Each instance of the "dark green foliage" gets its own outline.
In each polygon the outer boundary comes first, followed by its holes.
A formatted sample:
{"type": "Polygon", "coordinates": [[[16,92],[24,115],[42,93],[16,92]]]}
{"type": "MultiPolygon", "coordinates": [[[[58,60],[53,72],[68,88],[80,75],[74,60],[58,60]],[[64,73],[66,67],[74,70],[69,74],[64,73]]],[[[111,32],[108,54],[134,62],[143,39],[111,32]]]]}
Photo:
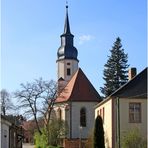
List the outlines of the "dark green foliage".
{"type": "Polygon", "coordinates": [[[97,116],[96,120],[95,121],[94,133],[94,137],[92,138],[94,138],[93,143],[93,148],[105,148],[104,138],[104,134],[103,123],[101,116],[97,116]]]}
{"type": "Polygon", "coordinates": [[[102,93],[106,96],[108,96],[120,87],[127,82],[128,79],[127,78],[128,69],[129,65],[127,64],[128,60],[128,55],[124,53],[124,49],[122,49],[121,39],[118,37],[115,42],[114,45],[110,51],[112,55],[107,57],[109,58],[107,62],[104,66],[104,76],[103,78],[105,81],[104,87],[101,87],[100,89],[102,93]]]}

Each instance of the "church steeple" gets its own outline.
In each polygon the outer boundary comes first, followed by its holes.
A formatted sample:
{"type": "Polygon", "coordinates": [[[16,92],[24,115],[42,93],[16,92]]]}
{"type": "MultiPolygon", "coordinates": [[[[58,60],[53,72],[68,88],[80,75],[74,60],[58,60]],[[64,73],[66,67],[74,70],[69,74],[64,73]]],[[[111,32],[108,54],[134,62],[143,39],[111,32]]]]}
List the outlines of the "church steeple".
{"type": "Polygon", "coordinates": [[[79,62],[77,58],[78,54],[78,52],[76,48],[74,47],[73,42],[74,35],[72,33],[71,35],[70,26],[68,12],[68,5],[66,5],[66,14],[64,27],[64,31],[62,35],[60,36],[61,38],[61,45],[58,49],[57,54],[58,73],[58,80],[61,80],[61,78],[66,82],[65,84],[69,81],[78,69],[78,62],[79,62]]]}
{"type": "Polygon", "coordinates": [[[64,34],[71,34],[70,29],[69,21],[68,12],[68,5],[66,5],[66,15],[64,29],[64,34]]]}
{"type": "Polygon", "coordinates": [[[77,49],[74,47],[73,42],[74,35],[71,34],[70,27],[69,19],[68,14],[68,7],[66,4],[66,15],[65,19],[64,32],[61,36],[61,45],[58,50],[57,54],[57,58],[59,58],[56,60],[70,59],[74,59],[78,61],[77,57],[78,55],[77,49]]]}

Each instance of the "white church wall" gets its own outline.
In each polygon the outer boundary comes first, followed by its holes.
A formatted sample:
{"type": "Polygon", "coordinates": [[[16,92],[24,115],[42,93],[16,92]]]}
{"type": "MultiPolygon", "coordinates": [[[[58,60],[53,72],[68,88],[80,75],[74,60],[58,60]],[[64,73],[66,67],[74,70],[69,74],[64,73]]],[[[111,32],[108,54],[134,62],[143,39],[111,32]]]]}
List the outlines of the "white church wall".
{"type": "Polygon", "coordinates": [[[63,79],[64,77],[64,61],[58,61],[58,70],[57,68],[58,79],[62,77],[63,79]]]}
{"type": "Polygon", "coordinates": [[[92,130],[94,126],[95,114],[94,106],[98,103],[95,102],[72,102],[72,138],[80,138],[81,135],[81,138],[88,138],[88,136],[92,130]],[[80,112],[81,108],[82,108],[85,107],[86,109],[86,127],[82,127],[81,132],[80,129],[80,112]]]}
{"type": "Polygon", "coordinates": [[[65,121],[66,119],[66,108],[68,105],[68,103],[58,103],[54,105],[54,109],[56,116],[56,118],[59,118],[58,111],[60,108],[61,112],[61,119],[65,121]]]}
{"type": "Polygon", "coordinates": [[[65,60],[58,61],[58,79],[61,77],[66,81],[68,82],[78,69],[78,61],[72,59],[68,60],[65,59],[65,60]],[[70,68],[71,72],[71,75],[68,76],[67,73],[67,68],[70,68]]]}
{"type": "Polygon", "coordinates": [[[68,125],[68,133],[66,137],[69,138],[70,136],[70,109],[69,111],[70,107],[69,103],[57,103],[56,105],[55,103],[54,110],[56,114],[56,118],[58,118],[59,117],[58,112],[59,109],[61,109],[61,119],[65,121],[66,121],[66,122],[68,125]]]}

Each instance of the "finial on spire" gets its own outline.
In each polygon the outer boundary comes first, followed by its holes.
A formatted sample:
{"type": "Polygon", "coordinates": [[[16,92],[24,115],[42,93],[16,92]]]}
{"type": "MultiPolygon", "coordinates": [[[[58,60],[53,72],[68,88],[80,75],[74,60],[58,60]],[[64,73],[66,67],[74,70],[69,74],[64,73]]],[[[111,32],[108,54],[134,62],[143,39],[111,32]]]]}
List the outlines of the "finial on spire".
{"type": "Polygon", "coordinates": [[[66,34],[70,34],[70,28],[68,14],[68,1],[66,0],[66,15],[64,29],[64,33],[66,34]]]}
{"type": "Polygon", "coordinates": [[[66,0],[66,9],[68,9],[68,1],[66,0]]]}
{"type": "Polygon", "coordinates": [[[68,8],[68,1],[66,0],[66,8],[68,8]]]}

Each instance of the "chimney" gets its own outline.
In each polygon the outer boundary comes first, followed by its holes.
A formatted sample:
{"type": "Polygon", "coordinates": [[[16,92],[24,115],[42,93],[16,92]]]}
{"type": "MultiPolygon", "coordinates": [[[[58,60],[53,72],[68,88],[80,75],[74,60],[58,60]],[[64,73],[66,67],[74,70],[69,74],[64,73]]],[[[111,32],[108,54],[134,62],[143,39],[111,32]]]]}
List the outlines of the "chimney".
{"type": "Polygon", "coordinates": [[[128,74],[128,79],[130,80],[134,77],[136,76],[137,72],[136,68],[134,67],[133,67],[129,69],[128,74]]]}

